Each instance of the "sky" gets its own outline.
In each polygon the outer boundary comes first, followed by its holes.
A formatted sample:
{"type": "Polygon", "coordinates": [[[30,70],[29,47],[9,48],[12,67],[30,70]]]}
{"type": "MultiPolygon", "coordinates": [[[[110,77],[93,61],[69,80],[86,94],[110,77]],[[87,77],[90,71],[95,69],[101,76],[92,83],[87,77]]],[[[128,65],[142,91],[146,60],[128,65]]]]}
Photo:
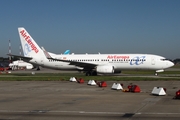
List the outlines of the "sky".
{"type": "Polygon", "coordinates": [[[180,0],[0,0],[0,57],[7,57],[9,40],[11,41],[11,48],[12,54],[16,54],[19,55],[19,51],[20,41],[18,31],[18,27],[24,27],[33,38],[37,42],[39,46],[43,46],[47,51],[58,54],[62,53],[68,49],[73,53],[77,54],[88,53],[114,54],[138,53],[153,54],[160,55],[172,59],[180,58],[180,6],[180,0]]]}

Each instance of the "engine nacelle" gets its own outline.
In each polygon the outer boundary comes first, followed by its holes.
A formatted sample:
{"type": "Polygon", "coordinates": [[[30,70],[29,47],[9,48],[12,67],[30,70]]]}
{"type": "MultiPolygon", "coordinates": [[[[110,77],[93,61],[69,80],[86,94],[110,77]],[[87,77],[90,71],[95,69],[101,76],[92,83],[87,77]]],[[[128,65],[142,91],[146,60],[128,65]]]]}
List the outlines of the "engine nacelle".
{"type": "Polygon", "coordinates": [[[114,73],[114,66],[109,66],[105,65],[107,66],[97,66],[96,69],[97,73],[114,73]]]}
{"type": "Polygon", "coordinates": [[[32,65],[28,65],[27,64],[26,69],[33,69],[33,66],[32,65]]]}

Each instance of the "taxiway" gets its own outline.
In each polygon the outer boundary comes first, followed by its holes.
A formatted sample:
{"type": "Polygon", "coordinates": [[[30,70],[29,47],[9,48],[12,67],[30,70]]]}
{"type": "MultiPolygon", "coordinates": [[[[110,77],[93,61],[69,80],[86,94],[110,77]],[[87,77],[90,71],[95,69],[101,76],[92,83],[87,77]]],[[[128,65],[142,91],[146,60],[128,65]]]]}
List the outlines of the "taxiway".
{"type": "Polygon", "coordinates": [[[175,93],[180,87],[180,81],[122,81],[119,83],[123,83],[125,89],[130,83],[140,86],[142,92],[138,93],[132,93],[119,91],[115,90],[111,90],[111,86],[115,81],[108,81],[107,84],[108,86],[104,88],[101,88],[97,86],[90,86],[86,83],[80,84],[74,82],[64,81],[0,81],[0,119],[11,120],[37,120],[42,119],[47,120],[51,119],[52,120],[85,120],[83,119],[90,120],[117,120],[122,119],[127,120],[142,120],[147,119],[151,120],[153,119],[164,120],[175,119],[179,120],[180,116],[180,111],[179,100],[174,100],[175,93]],[[167,89],[167,96],[155,96],[150,94],[154,86],[161,86],[167,89]]]}

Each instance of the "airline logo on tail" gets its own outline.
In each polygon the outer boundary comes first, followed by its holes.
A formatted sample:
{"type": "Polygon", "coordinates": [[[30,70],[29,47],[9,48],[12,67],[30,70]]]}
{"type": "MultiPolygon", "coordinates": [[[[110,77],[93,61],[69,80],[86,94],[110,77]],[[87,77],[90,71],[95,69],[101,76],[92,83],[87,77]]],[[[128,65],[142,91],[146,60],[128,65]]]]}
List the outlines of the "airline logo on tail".
{"type": "MultiPolygon", "coordinates": [[[[39,51],[32,41],[31,42],[31,38],[28,34],[27,36],[25,30],[21,30],[23,31],[20,31],[21,36],[26,40],[28,44],[35,53],[38,53],[39,51]]],[[[30,49],[27,50],[30,51],[30,49]]]]}

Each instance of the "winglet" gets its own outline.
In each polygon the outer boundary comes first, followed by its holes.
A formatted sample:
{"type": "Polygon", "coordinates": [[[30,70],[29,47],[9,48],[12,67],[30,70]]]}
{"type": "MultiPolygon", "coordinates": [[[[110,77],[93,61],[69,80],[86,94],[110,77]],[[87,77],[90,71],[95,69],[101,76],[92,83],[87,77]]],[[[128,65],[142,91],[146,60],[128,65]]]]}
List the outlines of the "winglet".
{"type": "Polygon", "coordinates": [[[52,59],[52,58],[49,54],[44,48],[45,47],[41,47],[41,48],[43,51],[47,59],[52,59]]]}

